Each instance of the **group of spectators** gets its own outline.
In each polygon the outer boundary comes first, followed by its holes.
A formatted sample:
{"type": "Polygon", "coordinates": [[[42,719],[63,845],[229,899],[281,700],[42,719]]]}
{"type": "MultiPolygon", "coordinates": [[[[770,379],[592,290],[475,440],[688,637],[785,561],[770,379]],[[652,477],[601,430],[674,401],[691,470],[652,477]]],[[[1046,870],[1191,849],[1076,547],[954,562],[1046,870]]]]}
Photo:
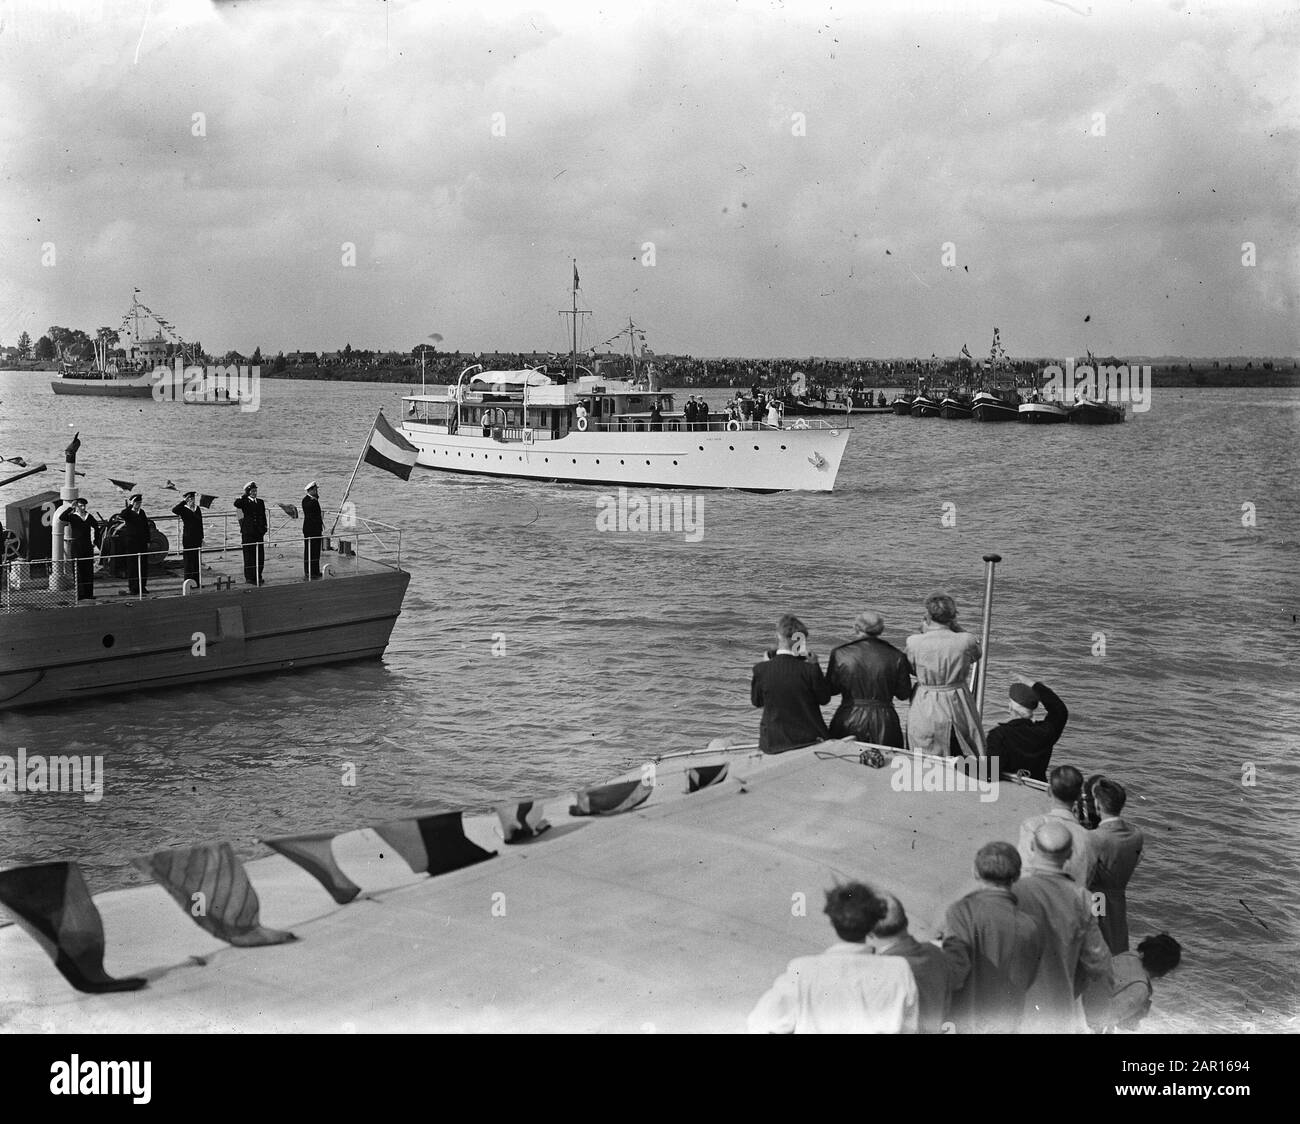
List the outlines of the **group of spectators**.
{"type": "Polygon", "coordinates": [[[828,892],[826,911],[841,941],[821,956],[795,960],[750,1015],[753,1030],[998,1031],[1063,1031],[1133,1029],[1150,1006],[1151,982],[1177,965],[1181,949],[1167,933],[1148,938],[1130,953],[1125,890],[1142,853],[1143,833],[1121,818],[1128,794],[1119,782],[1097,774],[1086,779],[1071,765],[1049,769],[1051,755],[1068,722],[1068,708],[1046,685],[1017,675],[1009,690],[1008,719],[985,734],[969,687],[981,645],[956,624],[957,608],[948,595],[928,597],[920,631],[908,637],[903,651],[883,640],[884,618],[873,610],[857,614],[853,639],[831,651],[826,674],[808,647],[808,628],[790,613],[777,624],[777,645],[752,669],[751,702],[762,709],[759,748],[772,754],[844,736],[866,743],[863,760],[883,765],[885,748],[992,759],[997,772],[1046,781],[1050,806],[1021,825],[1017,844],[989,842],[974,856],[978,888],[949,907],[938,946],[910,939],[902,904],[857,882],[828,892]],[[910,976],[869,953],[891,953],[912,968],[910,976]],[[892,701],[912,699],[905,733],[892,701]],[[835,694],[842,697],[828,727],[820,710],[835,694]],[[1040,702],[1047,714],[1040,722],[1032,717],[1040,702]]]}
{"type": "Polygon", "coordinates": [[[1105,777],[1084,778],[1072,765],[1052,770],[1050,809],[1020,825],[1020,848],[1002,840],[984,844],[973,857],[976,888],[948,906],[937,942],[918,941],[909,933],[907,914],[898,898],[855,881],[828,890],[825,910],[840,941],[819,955],[795,959],[755,1006],[747,1021],[751,1032],[966,1033],[1068,1033],[1135,1030],[1151,1007],[1152,982],[1180,964],[1181,945],[1166,933],[1149,936],[1130,952],[1125,897],[1127,882],[1141,854],[1142,834],[1121,818],[1126,796],[1123,786],[1105,777]]]}
{"type": "Polygon", "coordinates": [[[777,647],[752,672],[751,701],[763,708],[759,746],[766,752],[779,752],[835,737],[851,736],[880,745],[942,755],[995,756],[1003,771],[1045,781],[1053,747],[1063,732],[1069,716],[1067,707],[1046,684],[1017,675],[1008,694],[1008,721],[985,734],[970,686],[981,654],[979,640],[957,623],[957,608],[952,598],[941,593],[928,597],[919,631],[908,637],[903,651],[883,639],[884,617],[872,610],[860,612],[853,623],[853,639],[831,651],[826,674],[807,646],[808,630],[798,618],[787,613],[777,624],[777,647]],[[893,705],[895,700],[911,700],[906,738],[893,705]],[[828,727],[820,709],[838,694],[842,700],[828,727]],[[1041,702],[1046,713],[1042,721],[1032,718],[1041,702]]]}

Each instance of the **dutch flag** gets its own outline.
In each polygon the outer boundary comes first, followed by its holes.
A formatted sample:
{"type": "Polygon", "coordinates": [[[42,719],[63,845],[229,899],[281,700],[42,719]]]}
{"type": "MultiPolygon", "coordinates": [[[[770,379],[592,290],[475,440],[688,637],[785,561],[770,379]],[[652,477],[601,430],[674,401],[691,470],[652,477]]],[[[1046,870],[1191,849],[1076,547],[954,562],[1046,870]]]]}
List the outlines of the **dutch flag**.
{"type": "Polygon", "coordinates": [[[364,457],[365,462],[395,474],[405,480],[409,479],[418,454],[418,449],[397,432],[380,411],[376,418],[364,457]]]}

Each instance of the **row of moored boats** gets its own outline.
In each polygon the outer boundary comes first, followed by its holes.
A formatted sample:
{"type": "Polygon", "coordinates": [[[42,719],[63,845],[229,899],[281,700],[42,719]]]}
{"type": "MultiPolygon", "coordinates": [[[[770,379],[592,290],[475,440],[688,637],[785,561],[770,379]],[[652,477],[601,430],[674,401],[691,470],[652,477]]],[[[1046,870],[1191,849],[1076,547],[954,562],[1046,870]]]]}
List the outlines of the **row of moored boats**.
{"type": "Polygon", "coordinates": [[[1052,424],[1067,423],[1100,425],[1122,423],[1126,416],[1123,406],[1081,397],[1072,405],[1048,399],[1036,391],[1024,398],[1013,388],[1001,389],[984,389],[974,393],[961,390],[938,392],[921,391],[899,395],[891,404],[894,414],[918,417],[938,417],[950,420],[971,419],[986,422],[1016,421],[1034,424],[1052,424]]]}

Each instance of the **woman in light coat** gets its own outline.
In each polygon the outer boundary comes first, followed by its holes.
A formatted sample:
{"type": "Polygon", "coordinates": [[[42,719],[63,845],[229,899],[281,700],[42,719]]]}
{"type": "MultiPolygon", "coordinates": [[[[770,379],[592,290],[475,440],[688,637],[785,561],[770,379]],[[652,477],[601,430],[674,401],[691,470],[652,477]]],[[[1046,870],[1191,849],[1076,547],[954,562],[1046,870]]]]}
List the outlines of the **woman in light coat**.
{"type": "Polygon", "coordinates": [[[906,654],[913,673],[917,680],[908,719],[907,739],[909,748],[934,755],[984,756],[987,752],[984,734],[968,683],[971,668],[981,657],[979,640],[956,625],[957,611],[953,600],[945,594],[935,594],[925,601],[926,614],[921,633],[907,637],[906,654]]]}

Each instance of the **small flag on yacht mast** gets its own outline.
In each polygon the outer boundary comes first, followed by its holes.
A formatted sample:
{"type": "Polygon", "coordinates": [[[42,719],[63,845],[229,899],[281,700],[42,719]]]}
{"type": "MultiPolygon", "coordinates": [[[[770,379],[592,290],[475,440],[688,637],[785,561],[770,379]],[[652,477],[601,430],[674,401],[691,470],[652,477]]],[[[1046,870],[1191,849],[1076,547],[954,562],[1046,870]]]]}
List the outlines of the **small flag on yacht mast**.
{"type": "Polygon", "coordinates": [[[134,492],[136,485],[132,482],[126,482],[112,478],[108,478],[111,484],[125,494],[130,494],[134,492]]]}

